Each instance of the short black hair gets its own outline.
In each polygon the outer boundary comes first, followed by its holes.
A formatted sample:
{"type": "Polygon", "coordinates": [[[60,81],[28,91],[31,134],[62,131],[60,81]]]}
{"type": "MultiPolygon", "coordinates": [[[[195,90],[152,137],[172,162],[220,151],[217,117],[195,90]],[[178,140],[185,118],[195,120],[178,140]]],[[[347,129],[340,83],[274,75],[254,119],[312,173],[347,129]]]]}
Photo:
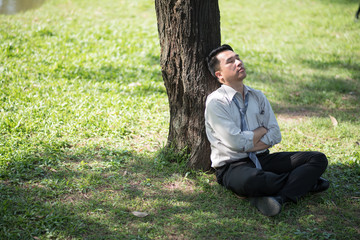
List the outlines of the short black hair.
{"type": "Polygon", "coordinates": [[[216,78],[215,72],[218,70],[219,65],[219,61],[216,56],[220,53],[227,50],[233,51],[232,47],[230,45],[224,44],[220,46],[211,51],[207,58],[206,59],[208,68],[211,74],[216,78]]]}

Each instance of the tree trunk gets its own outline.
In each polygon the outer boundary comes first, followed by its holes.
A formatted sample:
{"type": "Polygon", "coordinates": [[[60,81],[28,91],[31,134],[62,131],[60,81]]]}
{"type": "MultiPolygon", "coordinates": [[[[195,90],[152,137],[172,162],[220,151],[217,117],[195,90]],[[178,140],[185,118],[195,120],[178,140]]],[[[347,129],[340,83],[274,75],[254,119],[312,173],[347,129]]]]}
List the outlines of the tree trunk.
{"type": "Polygon", "coordinates": [[[158,28],[161,50],[161,57],[160,62],[162,70],[162,75],[167,92],[170,108],[170,123],[167,147],[174,147],[178,152],[186,148],[190,156],[188,165],[193,168],[207,170],[210,168],[210,146],[205,133],[204,114],[206,96],[220,86],[219,83],[211,75],[207,69],[205,58],[212,49],[220,45],[221,38],[220,33],[220,14],[217,0],[155,0],[158,28]]]}

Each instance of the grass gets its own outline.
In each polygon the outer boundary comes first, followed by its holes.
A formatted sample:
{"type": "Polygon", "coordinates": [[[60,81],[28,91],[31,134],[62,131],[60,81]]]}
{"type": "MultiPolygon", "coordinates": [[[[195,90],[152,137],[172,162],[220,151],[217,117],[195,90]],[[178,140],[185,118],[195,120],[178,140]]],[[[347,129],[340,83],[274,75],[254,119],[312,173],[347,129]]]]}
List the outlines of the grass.
{"type": "Polygon", "coordinates": [[[213,174],[190,170],[185,167],[186,156],[162,150],[167,136],[169,115],[166,91],[162,81],[159,63],[160,52],[153,1],[66,1],[54,0],[47,2],[40,8],[15,15],[0,15],[0,239],[256,239],[357,239],[360,235],[359,189],[360,175],[360,110],[360,41],[358,35],[360,23],[353,20],[358,1],[323,0],[309,1],[220,1],[222,41],[231,44],[244,60],[248,70],[247,84],[265,92],[273,106],[282,130],[283,140],[273,151],[316,150],[326,153],[330,164],[325,176],[331,181],[331,188],[325,193],[307,196],[298,205],[287,205],[280,215],[273,218],[262,217],[246,200],[236,198],[233,194],[218,185],[213,174]],[[133,211],[147,212],[148,216],[141,218],[132,215],[133,211]],[[334,125],[329,116],[333,116],[339,124],[334,125]]]}

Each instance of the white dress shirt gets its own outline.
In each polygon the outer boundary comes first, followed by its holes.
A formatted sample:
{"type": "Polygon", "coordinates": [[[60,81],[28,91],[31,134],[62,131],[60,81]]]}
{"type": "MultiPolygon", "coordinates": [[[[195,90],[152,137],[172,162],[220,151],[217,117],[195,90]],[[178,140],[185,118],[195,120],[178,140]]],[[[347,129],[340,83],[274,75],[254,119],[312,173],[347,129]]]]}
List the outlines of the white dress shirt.
{"type": "MultiPolygon", "coordinates": [[[[244,85],[244,95],[249,94],[248,108],[246,114],[246,121],[249,131],[241,131],[241,122],[239,110],[233,101],[233,97],[237,98],[241,108],[244,108],[244,101],[241,94],[232,88],[226,85],[222,85],[221,87],[209,95],[206,100],[205,119],[206,134],[211,145],[211,155],[212,167],[216,168],[237,160],[248,157],[247,151],[254,147],[253,140],[254,134],[252,130],[261,127],[265,127],[269,131],[262,137],[261,141],[269,146],[273,146],[281,141],[281,135],[279,127],[273,111],[269,102],[262,92],[244,85]]],[[[266,150],[263,150],[256,153],[258,154],[266,150]]]]}

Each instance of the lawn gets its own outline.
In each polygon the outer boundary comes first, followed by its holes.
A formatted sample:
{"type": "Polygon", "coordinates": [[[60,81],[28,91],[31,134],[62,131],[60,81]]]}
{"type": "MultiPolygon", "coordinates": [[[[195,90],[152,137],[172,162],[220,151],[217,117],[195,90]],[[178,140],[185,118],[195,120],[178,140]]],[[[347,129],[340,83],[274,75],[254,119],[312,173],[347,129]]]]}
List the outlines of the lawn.
{"type": "Polygon", "coordinates": [[[270,151],[314,150],[323,152],[328,156],[329,166],[324,176],[332,182],[328,192],[307,196],[297,204],[286,205],[279,215],[271,218],[263,216],[244,199],[240,199],[216,183],[214,173],[186,169],[186,156],[162,150],[166,143],[169,121],[168,101],[159,63],[160,51],[154,5],[152,0],[87,0],[48,0],[39,8],[13,15],[0,15],[0,239],[360,239],[360,21],[353,20],[359,0],[287,0],[219,1],[221,14],[222,42],[231,44],[245,62],[248,74],[245,83],[264,92],[270,100],[282,131],[283,140],[270,151]],[[136,212],[143,212],[147,216],[136,216],[136,212]]]}

